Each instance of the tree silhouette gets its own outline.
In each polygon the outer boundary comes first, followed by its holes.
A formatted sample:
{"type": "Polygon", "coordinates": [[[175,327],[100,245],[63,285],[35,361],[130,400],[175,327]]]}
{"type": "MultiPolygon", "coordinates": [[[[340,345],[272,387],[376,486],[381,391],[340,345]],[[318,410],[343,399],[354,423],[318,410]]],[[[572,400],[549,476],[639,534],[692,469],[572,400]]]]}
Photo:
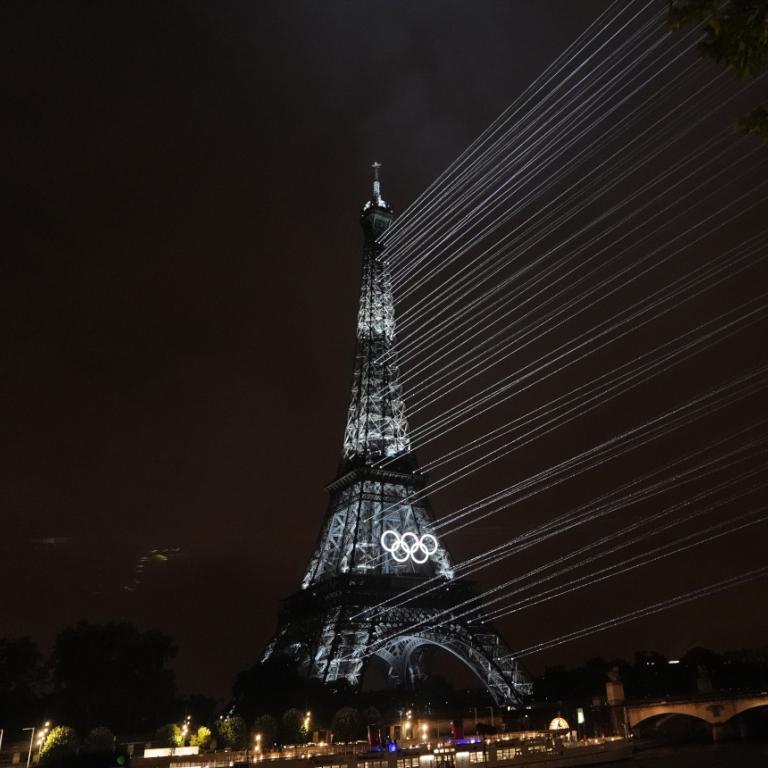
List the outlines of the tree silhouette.
{"type": "Polygon", "coordinates": [[[385,724],[381,711],[376,706],[369,706],[364,709],[362,713],[365,727],[371,725],[378,729],[382,729],[385,724]]]}
{"type": "Polygon", "coordinates": [[[358,694],[345,679],[326,685],[319,680],[303,678],[298,672],[294,663],[286,657],[277,656],[264,663],[258,663],[238,674],[233,686],[232,701],[236,711],[249,721],[265,713],[279,718],[286,710],[296,707],[303,712],[311,709],[313,724],[329,721],[340,700],[350,701],[358,694]]]}
{"type": "Polygon", "coordinates": [[[44,671],[41,655],[36,644],[28,636],[16,639],[0,639],[0,722],[6,728],[22,728],[39,708],[39,701],[44,681],[44,671]]]}
{"type": "Polygon", "coordinates": [[[264,714],[254,720],[253,725],[253,730],[255,734],[261,734],[261,743],[264,750],[269,749],[274,743],[277,737],[278,731],[278,723],[271,715],[264,714]]]}
{"type": "Polygon", "coordinates": [[[172,716],[174,697],[174,674],[165,666],[175,656],[176,650],[170,638],[156,630],[141,632],[126,623],[91,624],[83,620],[78,625],[66,629],[57,636],[52,659],[54,701],[57,719],[70,722],[81,730],[103,722],[116,731],[139,731],[153,728],[172,716]]]}
{"type": "Polygon", "coordinates": [[[174,719],[181,720],[190,715],[192,722],[211,725],[213,722],[215,713],[217,709],[217,703],[215,698],[207,695],[197,693],[184,696],[179,702],[174,719]]]}
{"type": "Polygon", "coordinates": [[[83,751],[87,753],[107,753],[114,750],[115,743],[115,739],[114,735],[110,729],[104,726],[98,726],[90,731],[83,742],[83,751]]]}
{"type": "Polygon", "coordinates": [[[301,730],[303,718],[303,712],[295,708],[291,708],[282,714],[280,725],[280,741],[284,744],[295,744],[302,740],[302,735],[301,730]]]}
{"type": "MultiPolygon", "coordinates": [[[[725,2],[718,0],[671,0],[667,22],[671,30],[678,30],[688,25],[705,23],[705,38],[700,45],[702,55],[724,65],[732,67],[737,76],[743,80],[752,80],[768,68],[768,0],[729,0],[725,2]]],[[[745,132],[757,134],[768,142],[768,111],[762,105],[738,122],[745,132]]]]}
{"type": "Polygon", "coordinates": [[[360,715],[357,709],[350,707],[343,707],[336,712],[333,718],[332,727],[333,736],[335,741],[351,741],[357,739],[360,735],[361,728],[360,715]]]}

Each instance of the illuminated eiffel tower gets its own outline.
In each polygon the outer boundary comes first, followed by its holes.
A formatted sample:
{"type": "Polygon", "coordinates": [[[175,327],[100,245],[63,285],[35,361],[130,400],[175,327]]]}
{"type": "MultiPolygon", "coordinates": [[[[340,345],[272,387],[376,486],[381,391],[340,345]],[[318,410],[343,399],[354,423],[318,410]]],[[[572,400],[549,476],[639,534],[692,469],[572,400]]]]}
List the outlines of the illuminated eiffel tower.
{"type": "Polygon", "coordinates": [[[336,479],[328,486],[330,506],[299,591],[281,603],[278,632],[263,656],[287,654],[305,675],[331,682],[342,679],[359,686],[367,662],[380,664],[392,686],[425,677],[425,650],[436,645],[462,660],[483,681],[498,704],[516,704],[531,690],[527,675],[491,623],[452,615],[451,607],[475,596],[471,583],[454,577],[451,556],[433,532],[433,515],[423,490],[426,482],[410,446],[396,354],[395,316],[387,260],[378,238],[393,222],[392,208],[381,197],[378,162],[374,164],[373,197],[363,205],[361,220],[364,235],[361,296],[357,324],[357,340],[352,389],[341,463],[336,479]]]}

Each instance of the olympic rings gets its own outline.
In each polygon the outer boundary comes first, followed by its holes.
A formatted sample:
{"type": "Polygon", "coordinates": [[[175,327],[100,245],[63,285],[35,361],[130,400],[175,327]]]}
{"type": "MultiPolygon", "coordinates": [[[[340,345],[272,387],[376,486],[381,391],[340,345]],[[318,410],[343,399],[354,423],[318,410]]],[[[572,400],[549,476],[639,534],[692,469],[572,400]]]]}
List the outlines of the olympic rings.
{"type": "Polygon", "coordinates": [[[407,532],[402,535],[393,530],[387,530],[382,534],[380,542],[383,549],[391,554],[394,560],[399,563],[404,563],[410,560],[417,564],[422,564],[438,550],[438,541],[432,534],[424,534],[420,536],[412,532],[407,532]]]}

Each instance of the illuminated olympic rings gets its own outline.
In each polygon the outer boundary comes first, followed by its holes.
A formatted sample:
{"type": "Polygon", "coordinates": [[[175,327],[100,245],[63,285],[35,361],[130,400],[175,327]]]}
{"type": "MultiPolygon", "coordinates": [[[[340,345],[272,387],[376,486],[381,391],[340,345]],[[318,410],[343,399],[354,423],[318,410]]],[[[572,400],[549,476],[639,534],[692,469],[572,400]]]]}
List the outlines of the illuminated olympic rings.
{"type": "Polygon", "coordinates": [[[424,534],[420,536],[412,532],[407,532],[402,535],[393,530],[387,530],[382,534],[380,542],[384,550],[390,553],[395,561],[402,564],[410,560],[417,564],[422,564],[438,550],[438,541],[432,534],[424,534]]]}

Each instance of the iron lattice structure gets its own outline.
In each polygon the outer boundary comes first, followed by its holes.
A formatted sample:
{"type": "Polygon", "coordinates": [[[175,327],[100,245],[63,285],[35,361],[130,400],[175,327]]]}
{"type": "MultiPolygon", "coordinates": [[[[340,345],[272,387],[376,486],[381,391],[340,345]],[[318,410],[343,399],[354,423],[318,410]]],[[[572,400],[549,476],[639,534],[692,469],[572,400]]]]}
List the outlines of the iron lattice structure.
{"type": "Polygon", "coordinates": [[[438,646],[458,657],[479,677],[499,704],[517,704],[531,691],[528,676],[494,627],[481,619],[463,619],[453,607],[475,596],[471,583],[455,578],[449,553],[432,531],[434,519],[424,489],[426,482],[410,446],[396,353],[395,313],[386,256],[377,239],[393,222],[392,210],[381,197],[377,165],[372,198],[363,207],[361,219],[364,235],[362,280],[352,392],[338,477],[328,486],[330,505],[300,590],[281,604],[278,632],[264,654],[265,660],[275,653],[290,655],[304,674],[330,682],[342,679],[359,686],[367,662],[382,664],[388,681],[394,685],[424,677],[427,647],[438,646]],[[407,591],[409,599],[396,599],[407,591]]]}

